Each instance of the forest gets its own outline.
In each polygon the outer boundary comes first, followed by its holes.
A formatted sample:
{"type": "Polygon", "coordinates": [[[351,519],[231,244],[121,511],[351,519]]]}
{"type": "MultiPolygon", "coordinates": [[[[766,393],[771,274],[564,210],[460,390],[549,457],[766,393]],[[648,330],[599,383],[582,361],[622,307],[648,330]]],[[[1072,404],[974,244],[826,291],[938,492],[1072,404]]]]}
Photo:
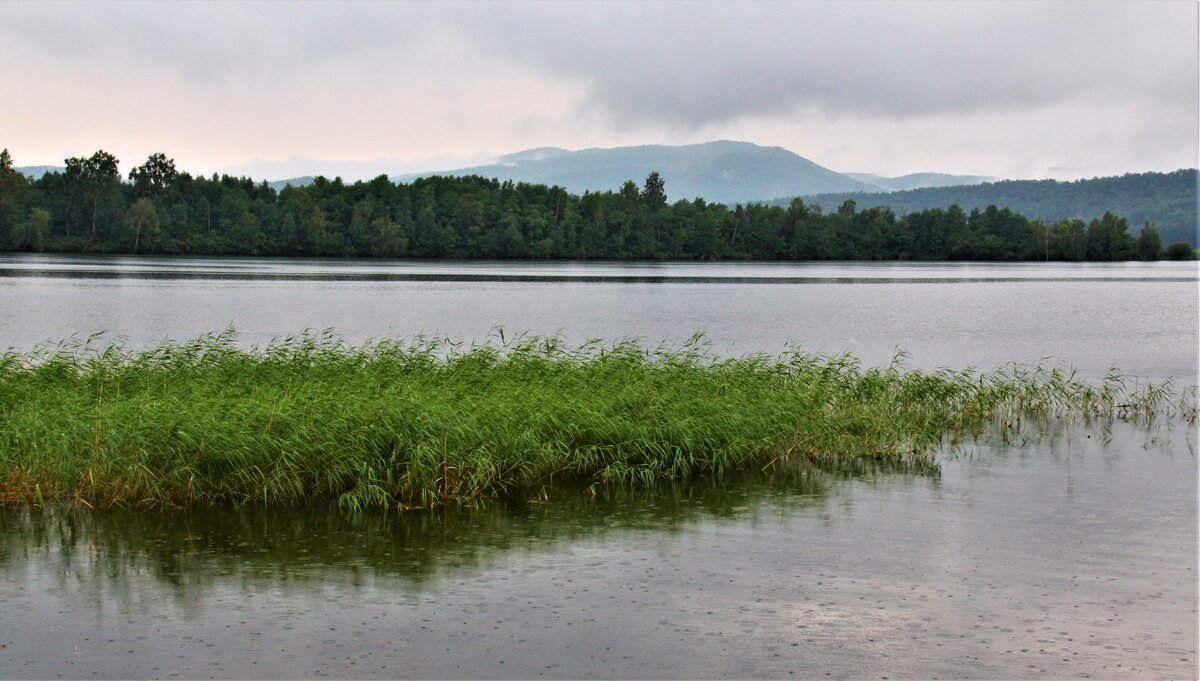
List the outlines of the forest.
{"type": "Polygon", "coordinates": [[[398,184],[383,176],[350,184],[318,176],[309,186],[276,188],[241,176],[196,176],[177,170],[173,160],[157,152],[123,176],[116,156],[104,151],[65,160],[65,169],[31,180],[15,170],[8,150],[0,151],[0,250],[35,252],[408,258],[675,260],[860,260],[1113,261],[1195,257],[1191,243],[1164,244],[1155,224],[1131,227],[1127,219],[1109,212],[1090,220],[1040,221],[994,205],[966,210],[955,205],[922,209],[899,216],[885,205],[860,209],[852,198],[830,211],[796,198],[785,206],[756,204],[730,206],[701,200],[668,202],[665,178],[652,172],[640,186],[630,179],[619,190],[572,195],[561,187],[499,181],[480,177],[431,177],[398,184]]]}
{"type": "MultiPolygon", "coordinates": [[[[1070,181],[1044,180],[1006,180],[973,185],[931,187],[886,193],[847,193],[804,196],[805,201],[832,208],[852,199],[863,208],[885,205],[900,214],[936,207],[958,205],[968,210],[993,204],[1006,207],[1027,217],[1053,221],[1068,218],[1094,219],[1109,211],[1127,218],[1132,225],[1154,224],[1165,242],[1185,241],[1197,246],[1198,210],[1197,169],[1181,169],[1168,173],[1148,172],[1070,181]]],[[[784,207],[791,201],[787,198],[767,202],[784,207]]]]}

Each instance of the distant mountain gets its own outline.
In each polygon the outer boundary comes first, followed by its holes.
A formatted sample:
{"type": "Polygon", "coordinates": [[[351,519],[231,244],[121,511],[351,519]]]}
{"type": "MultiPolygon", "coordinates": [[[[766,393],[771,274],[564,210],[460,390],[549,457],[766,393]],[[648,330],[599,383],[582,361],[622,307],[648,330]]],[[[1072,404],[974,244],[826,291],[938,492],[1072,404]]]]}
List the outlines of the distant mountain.
{"type": "Polygon", "coordinates": [[[612,148],[596,148],[574,151],[551,147],[532,149],[501,157],[496,164],[454,170],[395,176],[392,180],[405,182],[431,175],[456,176],[476,175],[503,180],[562,186],[572,193],[615,191],[628,179],[640,185],[651,171],[658,171],[666,182],[666,191],[670,200],[701,198],[714,203],[743,203],[786,194],[809,194],[830,192],[877,191],[876,187],[833,171],[780,147],[764,147],[745,142],[717,141],[708,143],[678,146],[654,145],[612,148]]]}
{"type": "MultiPolygon", "coordinates": [[[[1152,172],[1065,182],[1052,180],[1009,180],[969,186],[927,188],[889,193],[859,192],[824,194],[801,196],[806,202],[820,205],[827,212],[835,209],[847,200],[855,201],[859,209],[885,205],[900,215],[920,210],[957,205],[968,211],[992,205],[1008,208],[1027,217],[1052,220],[1077,218],[1090,221],[1108,211],[1128,219],[1132,233],[1137,234],[1144,223],[1156,224],[1164,244],[1186,241],[1194,246],[1198,245],[1198,196],[1200,192],[1197,169],[1182,169],[1167,173],[1152,172]]],[[[789,197],[768,202],[777,205],[788,205],[789,197]]]]}
{"type": "MultiPolygon", "coordinates": [[[[701,198],[714,203],[758,203],[776,196],[842,192],[876,192],[931,186],[970,184],[990,178],[927,173],[891,178],[869,174],[845,174],[832,171],[781,147],[765,147],[746,142],[718,141],[682,146],[652,145],[572,151],[557,147],[537,147],[499,157],[494,164],[449,170],[391,176],[392,181],[409,182],[419,177],[476,175],[503,180],[562,186],[573,193],[615,191],[628,179],[640,186],[651,171],[658,171],[665,181],[669,200],[701,198]]],[[[302,187],[313,183],[313,174],[267,182],[277,192],[287,186],[302,187]]],[[[35,180],[47,172],[64,171],[61,166],[29,166],[16,169],[35,180]]]]}
{"type": "Polygon", "coordinates": [[[498,164],[503,165],[541,161],[572,153],[566,149],[555,147],[539,147],[518,152],[502,156],[498,159],[498,164]]]}
{"type": "Polygon", "coordinates": [[[849,177],[866,184],[873,185],[886,192],[910,190],[931,187],[974,185],[997,180],[989,176],[956,175],[931,172],[910,174],[892,178],[866,173],[843,173],[849,177]]]}
{"type": "Polygon", "coordinates": [[[300,187],[308,186],[314,181],[315,177],[310,175],[273,181],[268,182],[269,186],[277,191],[281,190],[287,186],[300,187]]]}
{"type": "Polygon", "coordinates": [[[62,172],[66,169],[61,166],[54,166],[45,165],[41,166],[32,166],[14,167],[13,169],[32,180],[40,179],[44,174],[55,172],[62,172]]]}

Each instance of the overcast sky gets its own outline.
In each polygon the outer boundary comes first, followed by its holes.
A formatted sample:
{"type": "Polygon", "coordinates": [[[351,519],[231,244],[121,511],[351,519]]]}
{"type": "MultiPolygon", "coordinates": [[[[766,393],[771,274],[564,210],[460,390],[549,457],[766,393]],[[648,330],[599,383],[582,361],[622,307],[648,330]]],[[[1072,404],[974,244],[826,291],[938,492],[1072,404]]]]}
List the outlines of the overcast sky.
{"type": "Polygon", "coordinates": [[[124,172],[159,150],[191,172],[223,171],[272,179],[319,172],[349,178],[478,164],[502,154],[536,146],[587,147],[734,139],[784,147],[834,170],[888,174],[933,171],[1012,177],[1083,177],[1198,165],[1198,4],[1190,0],[1161,2],[611,3],[450,4],[0,3],[0,146],[9,148],[17,165],[61,164],[63,158],[105,148],[120,157],[124,172]]]}

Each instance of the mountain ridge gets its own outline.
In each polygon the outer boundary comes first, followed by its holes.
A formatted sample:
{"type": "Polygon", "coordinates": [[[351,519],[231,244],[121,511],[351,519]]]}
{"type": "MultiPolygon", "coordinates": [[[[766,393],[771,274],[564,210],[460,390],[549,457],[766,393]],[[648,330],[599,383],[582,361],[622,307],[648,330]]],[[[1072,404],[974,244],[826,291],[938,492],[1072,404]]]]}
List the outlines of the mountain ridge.
{"type": "MultiPolygon", "coordinates": [[[[1052,220],[1072,219],[1091,220],[1110,212],[1127,218],[1132,228],[1148,223],[1155,224],[1165,243],[1185,241],[1196,247],[1200,242],[1200,206],[1200,176],[1194,167],[1167,172],[1126,173],[1122,175],[1068,181],[1048,180],[999,180],[976,185],[932,187],[887,193],[871,192],[830,193],[798,196],[807,203],[818,205],[825,211],[835,210],[847,200],[854,201],[859,209],[886,206],[899,215],[932,208],[946,208],[955,204],[968,211],[994,205],[1007,208],[1033,219],[1052,220]]],[[[770,205],[787,206],[794,197],[781,197],[765,202],[770,205]]]]}
{"type": "Polygon", "coordinates": [[[422,177],[471,175],[536,184],[559,185],[574,193],[616,191],[627,180],[639,182],[651,172],[657,172],[668,181],[667,191],[672,200],[702,198],[709,202],[732,203],[762,200],[780,190],[816,193],[832,191],[869,191],[873,186],[845,176],[781,147],[766,147],[746,142],[719,140],[689,145],[642,145],[619,147],[595,147],[572,151],[554,147],[540,147],[503,156],[494,164],[442,171],[434,171],[393,176],[391,180],[407,182],[422,177]]]}
{"type": "Polygon", "coordinates": [[[13,170],[24,175],[31,180],[35,180],[40,179],[43,175],[53,172],[64,172],[66,167],[51,165],[38,165],[34,166],[15,166],[13,170]]]}
{"type": "MultiPolygon", "coordinates": [[[[668,182],[667,191],[671,200],[701,198],[710,202],[730,204],[767,201],[776,196],[858,191],[869,192],[937,185],[962,184],[988,178],[931,173],[920,173],[891,178],[873,174],[841,173],[825,167],[780,146],[764,146],[736,140],[717,140],[685,145],[648,144],[617,147],[590,147],[574,151],[554,146],[535,147],[499,156],[494,163],[457,169],[389,175],[392,181],[409,182],[421,177],[478,175],[483,177],[563,187],[574,193],[616,191],[627,181],[641,182],[651,172],[658,172],[668,182]]],[[[300,187],[311,183],[318,173],[266,180],[277,192],[287,186],[300,187]]],[[[62,166],[28,166],[15,168],[34,181],[47,172],[63,172],[62,166]]]]}

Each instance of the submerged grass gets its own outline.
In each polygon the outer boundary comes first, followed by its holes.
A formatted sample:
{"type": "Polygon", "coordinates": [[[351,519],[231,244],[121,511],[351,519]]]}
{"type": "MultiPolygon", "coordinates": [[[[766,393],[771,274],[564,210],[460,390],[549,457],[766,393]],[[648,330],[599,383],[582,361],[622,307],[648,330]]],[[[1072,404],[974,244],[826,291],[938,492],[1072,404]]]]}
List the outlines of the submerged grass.
{"type": "Polygon", "coordinates": [[[304,335],[241,351],[229,332],[141,351],[86,341],[0,356],[0,502],[175,506],[231,502],[269,504],[336,501],[343,508],[432,506],[447,503],[472,503],[565,478],[602,484],[639,484],[763,465],[792,457],[857,457],[927,461],[931,449],[997,423],[1018,430],[1023,419],[1089,416],[1147,418],[1181,408],[1194,421],[1195,397],[1181,404],[1169,385],[1129,389],[1117,374],[1094,386],[1056,369],[1011,366],[996,372],[907,371],[897,362],[885,369],[863,369],[851,356],[818,356],[793,350],[775,358],[759,355],[733,359],[715,356],[696,338],[677,349],[649,349],[633,342],[568,347],[561,339],[524,336],[469,346],[424,338],[351,347],[329,334],[304,335]]]}

